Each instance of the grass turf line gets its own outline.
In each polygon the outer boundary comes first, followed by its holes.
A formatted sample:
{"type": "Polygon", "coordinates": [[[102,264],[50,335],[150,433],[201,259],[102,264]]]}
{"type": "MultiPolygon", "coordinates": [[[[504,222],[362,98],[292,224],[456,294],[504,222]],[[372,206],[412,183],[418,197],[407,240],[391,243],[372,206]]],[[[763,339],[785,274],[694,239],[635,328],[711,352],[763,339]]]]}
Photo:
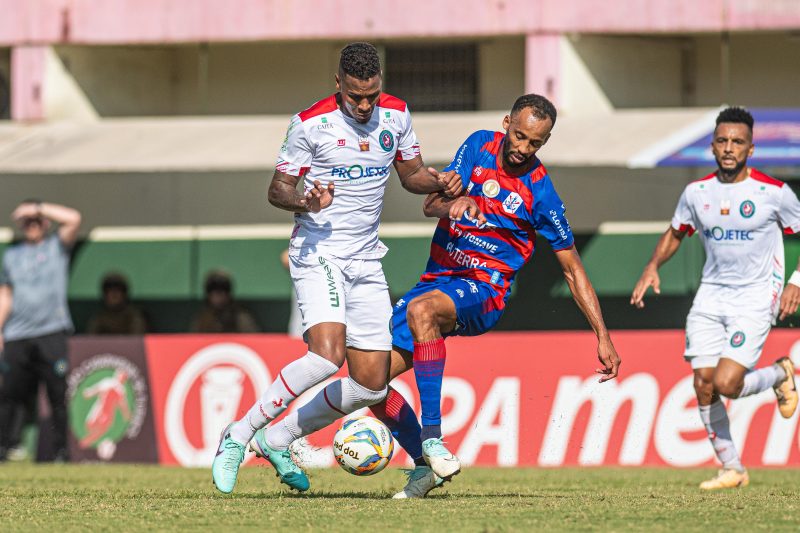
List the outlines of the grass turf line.
{"type": "Polygon", "coordinates": [[[444,488],[435,491],[425,500],[392,501],[389,497],[404,485],[405,478],[398,469],[390,469],[373,477],[357,478],[337,469],[311,471],[312,489],[306,496],[283,490],[269,467],[243,468],[235,493],[226,497],[212,487],[209,470],[135,465],[41,465],[8,463],[0,465],[0,528],[4,531],[116,531],[224,529],[255,528],[264,531],[350,531],[356,530],[431,531],[729,531],[768,529],[775,531],[796,531],[800,529],[800,474],[797,470],[751,469],[751,486],[740,490],[709,493],[697,490],[698,483],[714,474],[712,469],[565,468],[561,469],[467,469],[444,488]]]}

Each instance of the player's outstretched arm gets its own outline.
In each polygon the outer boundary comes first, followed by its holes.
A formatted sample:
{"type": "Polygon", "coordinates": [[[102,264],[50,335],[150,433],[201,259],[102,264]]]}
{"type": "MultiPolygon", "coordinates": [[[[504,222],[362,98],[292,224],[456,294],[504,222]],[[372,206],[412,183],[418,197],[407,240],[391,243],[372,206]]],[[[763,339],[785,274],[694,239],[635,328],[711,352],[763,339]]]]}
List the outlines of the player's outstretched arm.
{"type": "Polygon", "coordinates": [[[465,196],[461,196],[457,198],[448,198],[441,192],[429,194],[423,205],[423,212],[426,217],[437,218],[449,218],[450,220],[459,221],[465,214],[479,226],[481,226],[487,222],[485,217],[476,203],[472,198],[465,196]]]}
{"type": "Polygon", "coordinates": [[[598,339],[598,359],[604,367],[596,369],[596,373],[601,374],[600,383],[617,377],[621,361],[613,345],[605,325],[597,296],[586,273],[579,255],[575,247],[567,249],[556,252],[556,256],[561,266],[566,281],[575,301],[594,331],[598,339]]]}
{"type": "Polygon", "coordinates": [[[779,319],[782,320],[788,316],[795,313],[800,305],[800,261],[799,259],[797,268],[791,275],[781,297],[779,319]]]}
{"type": "Polygon", "coordinates": [[[678,249],[687,231],[680,231],[670,227],[662,236],[659,241],[650,260],[645,267],[641,276],[634,288],[630,302],[630,304],[640,309],[644,307],[644,303],[643,299],[647,290],[651,285],[656,294],[660,294],[660,278],[658,274],[658,268],[672,257],[678,249]]]}
{"type": "Polygon", "coordinates": [[[425,167],[420,156],[406,161],[395,160],[394,165],[403,187],[410,192],[417,194],[424,194],[441,191],[447,196],[453,198],[461,194],[463,188],[461,176],[452,171],[440,173],[431,167],[425,167]]]}
{"type": "Polygon", "coordinates": [[[290,175],[276,170],[268,190],[268,201],[276,207],[293,212],[318,212],[331,205],[334,195],[334,183],[329,183],[325,188],[317,179],[312,188],[304,194],[297,191],[297,187],[300,177],[290,175]]]}

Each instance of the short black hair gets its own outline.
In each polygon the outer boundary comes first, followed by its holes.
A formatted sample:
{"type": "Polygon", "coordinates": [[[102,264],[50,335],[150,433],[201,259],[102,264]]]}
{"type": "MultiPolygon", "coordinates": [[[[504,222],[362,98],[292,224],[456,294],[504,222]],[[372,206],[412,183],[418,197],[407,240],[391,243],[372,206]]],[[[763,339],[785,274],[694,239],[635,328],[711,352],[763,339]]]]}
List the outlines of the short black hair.
{"type": "Polygon", "coordinates": [[[356,42],[350,44],[343,48],[340,55],[339,70],[345,74],[361,80],[367,80],[381,74],[381,68],[379,55],[377,50],[372,44],[365,42],[356,42]]]}
{"type": "Polygon", "coordinates": [[[128,283],[127,279],[123,274],[116,272],[109,272],[103,277],[101,287],[102,292],[106,292],[113,289],[119,290],[127,295],[128,293],[128,283]]]}
{"type": "Polygon", "coordinates": [[[718,126],[722,123],[739,123],[747,125],[752,136],[754,121],[753,116],[744,107],[736,106],[732,106],[724,109],[719,113],[716,119],[716,126],[718,126]]]}
{"type": "Polygon", "coordinates": [[[233,286],[232,280],[229,274],[222,270],[211,270],[206,276],[204,288],[206,294],[207,294],[213,291],[218,291],[230,293],[232,292],[233,286]]]}
{"type": "Polygon", "coordinates": [[[532,93],[521,96],[516,100],[511,110],[511,116],[515,115],[526,108],[530,108],[532,113],[536,118],[541,119],[550,118],[553,126],[555,125],[557,114],[555,106],[544,96],[532,93]]]}

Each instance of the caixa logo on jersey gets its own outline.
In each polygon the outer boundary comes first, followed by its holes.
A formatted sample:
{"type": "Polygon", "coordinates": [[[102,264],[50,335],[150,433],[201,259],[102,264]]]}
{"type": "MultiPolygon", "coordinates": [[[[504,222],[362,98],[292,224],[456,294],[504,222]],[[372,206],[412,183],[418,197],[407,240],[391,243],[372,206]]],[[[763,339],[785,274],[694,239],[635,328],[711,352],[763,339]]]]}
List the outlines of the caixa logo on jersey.
{"type": "Polygon", "coordinates": [[[123,439],[134,439],[139,435],[147,412],[148,398],[147,385],[138,367],[133,363],[124,357],[112,354],[101,354],[86,360],[69,375],[67,394],[71,429],[80,449],[95,449],[99,459],[107,461],[113,458],[117,449],[117,444],[123,439]]]}
{"type": "Polygon", "coordinates": [[[750,241],[754,240],[753,235],[753,231],[748,230],[730,229],[726,229],[716,226],[712,228],[703,230],[704,236],[708,239],[716,241],[750,241]]]}
{"type": "Polygon", "coordinates": [[[218,343],[206,347],[196,352],[182,365],[173,379],[167,395],[164,411],[163,428],[170,451],[180,465],[193,467],[210,466],[212,462],[222,429],[250,405],[261,391],[265,390],[271,381],[270,373],[263,361],[254,351],[243,345],[235,343],[218,343]]]}
{"type": "Polygon", "coordinates": [[[389,172],[389,166],[383,166],[378,167],[370,166],[364,166],[356,164],[345,167],[334,167],[331,171],[331,176],[352,179],[352,180],[366,178],[376,178],[388,176],[389,172]]]}

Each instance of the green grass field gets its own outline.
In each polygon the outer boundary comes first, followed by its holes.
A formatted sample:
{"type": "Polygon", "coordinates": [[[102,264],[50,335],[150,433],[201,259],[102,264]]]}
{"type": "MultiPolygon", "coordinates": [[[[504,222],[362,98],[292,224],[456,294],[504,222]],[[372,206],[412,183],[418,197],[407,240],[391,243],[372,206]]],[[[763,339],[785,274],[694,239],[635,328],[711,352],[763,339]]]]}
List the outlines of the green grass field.
{"type": "Polygon", "coordinates": [[[127,465],[38,465],[9,463],[0,465],[0,529],[4,531],[141,531],[145,530],[308,531],[580,531],[744,531],[754,529],[778,531],[800,531],[800,470],[751,470],[751,486],[737,491],[702,493],[695,486],[714,472],[709,469],[696,470],[607,468],[597,469],[467,469],[445,488],[435,491],[425,500],[392,501],[388,498],[405,482],[400,469],[392,469],[370,478],[357,478],[337,469],[312,471],[312,491],[303,496],[280,489],[271,467],[245,468],[234,495],[222,496],[212,487],[209,470],[127,465]]]}

